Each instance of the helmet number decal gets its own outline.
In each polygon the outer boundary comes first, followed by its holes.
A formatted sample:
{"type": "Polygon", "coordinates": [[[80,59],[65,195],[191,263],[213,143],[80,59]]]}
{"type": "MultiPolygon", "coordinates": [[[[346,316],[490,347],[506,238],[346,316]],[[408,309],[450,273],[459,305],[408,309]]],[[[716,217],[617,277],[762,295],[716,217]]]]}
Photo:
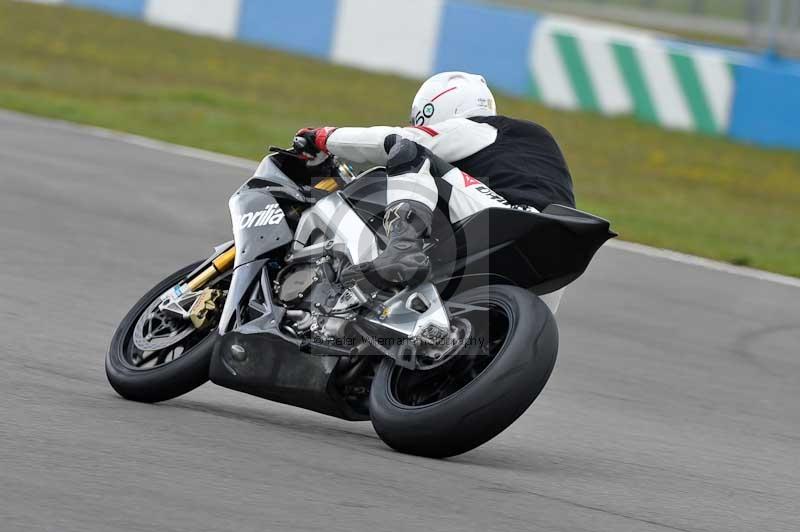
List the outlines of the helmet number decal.
{"type": "Polygon", "coordinates": [[[426,119],[428,119],[434,114],[435,110],[433,103],[428,103],[423,106],[422,110],[417,112],[414,119],[414,125],[418,125],[417,126],[425,124],[426,119]]]}

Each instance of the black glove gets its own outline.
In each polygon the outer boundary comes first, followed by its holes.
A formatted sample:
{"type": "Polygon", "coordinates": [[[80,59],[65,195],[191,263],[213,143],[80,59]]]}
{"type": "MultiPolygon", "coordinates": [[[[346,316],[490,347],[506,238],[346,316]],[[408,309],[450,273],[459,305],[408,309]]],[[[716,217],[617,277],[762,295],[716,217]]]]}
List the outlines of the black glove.
{"type": "Polygon", "coordinates": [[[293,141],[293,148],[300,153],[304,155],[309,159],[314,159],[321,153],[328,154],[327,143],[328,136],[337,128],[333,127],[321,127],[319,128],[304,128],[299,130],[296,134],[293,141]]]}

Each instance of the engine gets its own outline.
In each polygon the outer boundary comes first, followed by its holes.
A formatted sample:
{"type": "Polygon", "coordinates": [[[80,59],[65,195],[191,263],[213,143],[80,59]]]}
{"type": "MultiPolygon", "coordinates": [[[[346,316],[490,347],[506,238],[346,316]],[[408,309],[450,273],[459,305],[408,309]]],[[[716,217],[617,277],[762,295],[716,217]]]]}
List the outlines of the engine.
{"type": "Polygon", "coordinates": [[[346,289],[337,282],[331,258],[327,256],[316,260],[289,265],[280,271],[274,283],[274,287],[278,300],[288,308],[287,317],[291,323],[290,327],[297,334],[327,338],[340,336],[349,320],[355,314],[351,313],[360,303],[350,289],[346,289]]]}
{"type": "Polygon", "coordinates": [[[304,263],[289,266],[280,272],[277,279],[278,299],[287,306],[304,309],[309,311],[324,306],[333,306],[338,298],[339,293],[333,288],[332,281],[323,269],[323,265],[312,263],[304,263]]]}

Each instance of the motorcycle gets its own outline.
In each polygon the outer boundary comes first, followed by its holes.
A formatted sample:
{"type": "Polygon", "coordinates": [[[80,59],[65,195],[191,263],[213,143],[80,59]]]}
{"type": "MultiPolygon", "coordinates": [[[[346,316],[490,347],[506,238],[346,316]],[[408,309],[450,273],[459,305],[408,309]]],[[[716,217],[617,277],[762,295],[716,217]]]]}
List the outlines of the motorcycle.
{"type": "Polygon", "coordinates": [[[454,224],[437,218],[425,248],[431,262],[431,276],[421,285],[391,291],[375,287],[359,274],[359,266],[376,258],[387,238],[381,224],[387,176],[384,168],[372,168],[357,175],[350,166],[332,156],[316,167],[306,163],[296,146],[288,150],[272,147],[253,175],[229,198],[234,240],[217,246],[206,260],[178,269],[144,295],[129,311],[114,334],[105,363],[109,383],[124,399],[152,403],[175,398],[207,382],[286,404],[353,421],[370,420],[382,441],[400,452],[432,457],[448,457],[469,451],[497,436],[525,412],[543,389],[553,369],[558,351],[558,329],[553,313],[544,300],[582,275],[602,243],[615,236],[606,220],[569,207],[552,205],[540,213],[500,207],[485,209],[454,224]]]}

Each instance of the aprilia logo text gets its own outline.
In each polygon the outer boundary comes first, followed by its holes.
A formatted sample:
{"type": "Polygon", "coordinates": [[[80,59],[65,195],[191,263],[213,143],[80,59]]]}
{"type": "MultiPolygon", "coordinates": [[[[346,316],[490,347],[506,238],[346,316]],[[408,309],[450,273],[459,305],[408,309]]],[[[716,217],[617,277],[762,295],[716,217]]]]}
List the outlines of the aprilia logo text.
{"type": "Polygon", "coordinates": [[[245,229],[267,225],[272,225],[279,224],[284,218],[284,213],[280,207],[276,204],[268,204],[264,210],[246,213],[239,217],[233,224],[240,229],[245,229]]]}

